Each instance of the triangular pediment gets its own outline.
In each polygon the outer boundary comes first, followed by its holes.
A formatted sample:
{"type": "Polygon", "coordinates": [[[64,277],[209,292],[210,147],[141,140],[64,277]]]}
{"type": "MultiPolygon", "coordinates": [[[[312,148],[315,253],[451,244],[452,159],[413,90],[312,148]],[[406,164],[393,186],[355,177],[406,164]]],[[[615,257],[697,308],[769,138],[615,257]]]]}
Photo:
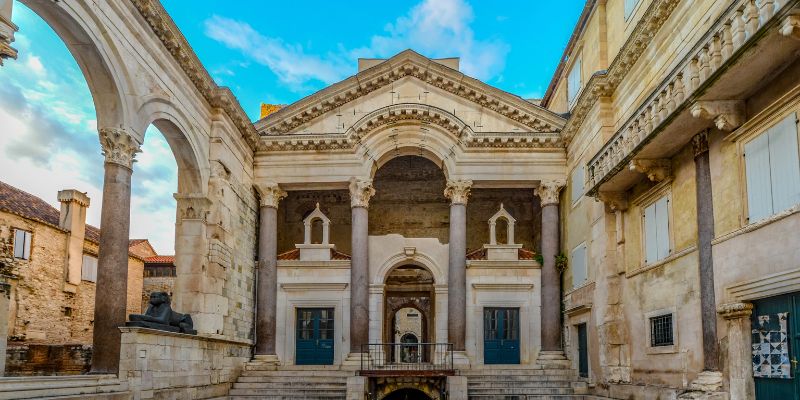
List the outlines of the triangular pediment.
{"type": "MultiPolygon", "coordinates": [[[[357,120],[362,114],[366,117],[382,108],[410,102],[408,98],[395,100],[390,96],[401,89],[409,92],[416,89],[420,93],[430,93],[431,99],[420,98],[416,106],[426,106],[438,110],[438,114],[450,114],[454,118],[458,114],[479,113],[497,132],[546,134],[552,136],[558,135],[566,122],[561,116],[517,96],[491,86],[410,50],[406,50],[385,61],[366,69],[351,77],[323,89],[292,104],[256,122],[255,127],[262,136],[313,135],[343,134],[357,124],[357,120]],[[343,113],[348,113],[349,122],[341,122],[343,113]],[[448,104],[458,104],[459,111],[449,108],[448,104]]],[[[465,120],[460,123],[480,128],[478,122],[465,120]]],[[[450,120],[451,125],[459,123],[450,120]]]]}

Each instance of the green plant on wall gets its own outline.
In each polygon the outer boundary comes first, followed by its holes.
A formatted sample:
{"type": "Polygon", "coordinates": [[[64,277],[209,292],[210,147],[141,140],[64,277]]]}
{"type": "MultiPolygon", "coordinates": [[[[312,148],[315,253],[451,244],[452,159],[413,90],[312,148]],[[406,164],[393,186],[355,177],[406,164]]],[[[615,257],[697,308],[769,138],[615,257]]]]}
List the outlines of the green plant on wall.
{"type": "Polygon", "coordinates": [[[555,266],[557,270],[561,273],[562,273],[566,270],[567,266],[567,258],[565,254],[563,253],[559,253],[559,254],[555,256],[555,266]]]}

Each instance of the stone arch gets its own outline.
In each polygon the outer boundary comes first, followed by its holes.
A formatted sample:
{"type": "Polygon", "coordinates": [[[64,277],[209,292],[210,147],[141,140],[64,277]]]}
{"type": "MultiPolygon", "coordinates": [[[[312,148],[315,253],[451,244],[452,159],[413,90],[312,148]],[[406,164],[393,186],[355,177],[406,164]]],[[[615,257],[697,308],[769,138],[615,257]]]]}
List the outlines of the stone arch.
{"type": "Polygon", "coordinates": [[[434,281],[434,285],[441,285],[447,283],[447,277],[442,268],[438,266],[434,259],[428,255],[417,250],[413,255],[408,255],[404,252],[398,253],[388,258],[378,269],[372,284],[383,285],[391,272],[395,269],[405,265],[415,265],[426,269],[433,275],[434,281]]]}
{"type": "MultiPolygon", "coordinates": [[[[123,93],[131,93],[131,73],[127,70],[116,46],[111,39],[106,27],[112,23],[99,20],[104,17],[96,14],[94,4],[87,2],[54,2],[50,0],[19,0],[47,23],[61,39],[74,58],[82,72],[91,93],[97,117],[97,126],[102,127],[130,127],[133,116],[132,107],[123,93]]],[[[141,142],[143,131],[131,131],[141,142]]]]}
{"type": "Polygon", "coordinates": [[[377,398],[389,400],[394,399],[402,399],[401,395],[407,392],[416,394],[418,396],[421,394],[433,400],[437,400],[442,398],[438,387],[433,382],[423,381],[416,382],[412,381],[395,380],[394,382],[388,382],[380,388],[377,394],[377,398]]]}

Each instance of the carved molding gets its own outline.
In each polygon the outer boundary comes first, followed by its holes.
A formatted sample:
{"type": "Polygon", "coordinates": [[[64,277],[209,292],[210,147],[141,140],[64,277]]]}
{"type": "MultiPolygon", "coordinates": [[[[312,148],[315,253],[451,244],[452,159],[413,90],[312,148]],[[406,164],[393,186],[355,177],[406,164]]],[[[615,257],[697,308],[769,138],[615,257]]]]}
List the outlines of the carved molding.
{"type": "Polygon", "coordinates": [[[375,189],[372,185],[372,180],[356,178],[351,178],[349,188],[351,200],[351,208],[359,207],[368,208],[369,206],[369,201],[375,193],[375,189]]]}
{"type": "Polygon", "coordinates": [[[451,200],[451,204],[461,204],[466,205],[470,194],[473,183],[471,180],[455,180],[453,181],[448,181],[444,193],[445,197],[451,200]]]}
{"type": "Polygon", "coordinates": [[[541,181],[538,187],[534,189],[534,194],[540,198],[542,207],[551,204],[559,204],[559,193],[566,185],[566,181],[561,179],[555,180],[541,181]]]}
{"type": "Polygon", "coordinates": [[[237,99],[228,88],[218,86],[200,61],[179,29],[165,10],[158,0],[132,0],[133,4],[165,47],[170,53],[206,101],[213,107],[221,109],[231,120],[236,127],[251,150],[255,151],[258,143],[258,135],[251,121],[242,108],[237,99]]]}
{"type": "Polygon", "coordinates": [[[134,162],[136,154],[141,152],[141,144],[127,130],[120,128],[98,128],[100,142],[102,149],[102,153],[105,157],[105,162],[117,164],[125,167],[131,169],[134,162]]]}
{"type": "Polygon", "coordinates": [[[345,104],[405,77],[414,77],[433,86],[496,112],[528,127],[535,132],[559,132],[564,122],[563,118],[541,107],[469,77],[458,71],[440,65],[410,50],[406,50],[386,61],[304,99],[290,105],[264,118],[256,124],[259,132],[263,135],[275,135],[286,134],[316,118],[345,104]]]}
{"type": "Polygon", "coordinates": [[[211,208],[212,202],[209,198],[202,194],[198,193],[192,193],[186,194],[176,193],[172,195],[176,199],[177,205],[177,210],[180,220],[199,220],[206,221],[211,208]]]}
{"type": "Polygon", "coordinates": [[[651,182],[660,182],[671,176],[671,162],[667,159],[640,159],[630,161],[629,170],[645,174],[651,182]]]}
{"type": "Polygon", "coordinates": [[[731,131],[742,125],[745,121],[745,105],[743,101],[739,100],[726,100],[722,101],[698,101],[693,104],[691,108],[691,113],[695,118],[699,118],[713,120],[717,128],[724,131],[731,131]]]}
{"type": "Polygon", "coordinates": [[[598,194],[598,199],[602,202],[607,205],[612,212],[621,211],[627,210],[629,205],[627,193],[620,191],[599,191],[598,194]]]}
{"type": "Polygon", "coordinates": [[[783,19],[780,29],[780,33],[784,36],[792,38],[800,41],[800,14],[794,14],[786,17],[783,19]]]}
{"type": "Polygon", "coordinates": [[[737,302],[733,303],[729,303],[723,304],[718,307],[717,312],[720,316],[727,320],[737,319],[744,318],[749,318],[752,313],[753,309],[753,304],[745,302],[737,302]]]}
{"type": "Polygon", "coordinates": [[[568,144],[581,126],[598,99],[611,96],[639,58],[671,14],[679,2],[678,0],[655,0],[646,11],[634,29],[605,73],[596,73],[587,83],[586,87],[581,93],[562,131],[563,140],[568,144]]]}
{"type": "Polygon", "coordinates": [[[692,137],[692,141],[693,153],[695,157],[700,155],[709,151],[708,142],[708,131],[703,131],[692,137]]]}
{"type": "Polygon", "coordinates": [[[279,185],[274,183],[268,183],[266,184],[256,184],[255,187],[259,194],[261,207],[269,207],[277,209],[280,201],[287,196],[287,193],[281,189],[279,185]]]}
{"type": "Polygon", "coordinates": [[[0,13],[0,66],[3,66],[3,60],[7,58],[16,59],[18,54],[16,49],[14,49],[11,45],[14,41],[14,32],[18,31],[18,27],[5,16],[0,13]]]}

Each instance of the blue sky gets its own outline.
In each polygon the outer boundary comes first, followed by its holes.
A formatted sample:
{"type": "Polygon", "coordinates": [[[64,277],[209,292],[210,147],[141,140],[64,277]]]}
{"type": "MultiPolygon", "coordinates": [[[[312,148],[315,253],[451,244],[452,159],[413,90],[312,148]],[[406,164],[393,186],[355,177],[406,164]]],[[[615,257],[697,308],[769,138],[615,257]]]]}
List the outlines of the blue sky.
{"type": "MultiPolygon", "coordinates": [[[[409,47],[428,57],[461,57],[461,71],[524,98],[542,97],[581,9],[583,0],[565,0],[557,2],[529,1],[425,0],[381,2],[353,1],[341,2],[319,1],[291,2],[240,1],[200,1],[162,0],[167,9],[217,83],[231,88],[252,120],[257,120],[260,103],[288,104],[355,73],[358,57],[387,58],[409,47]]],[[[19,51],[19,60],[8,60],[0,70],[0,172],[0,179],[44,199],[57,207],[56,191],[71,187],[88,193],[92,200],[87,219],[90,224],[99,225],[102,188],[102,165],[93,102],[81,72],[59,37],[37,16],[15,0],[13,19],[20,28],[14,45],[19,51]]],[[[131,228],[131,238],[147,237],[161,254],[173,254],[175,204],[172,194],[177,189],[176,166],[166,141],[153,126],[147,131],[143,148],[134,167],[131,228]]]]}

